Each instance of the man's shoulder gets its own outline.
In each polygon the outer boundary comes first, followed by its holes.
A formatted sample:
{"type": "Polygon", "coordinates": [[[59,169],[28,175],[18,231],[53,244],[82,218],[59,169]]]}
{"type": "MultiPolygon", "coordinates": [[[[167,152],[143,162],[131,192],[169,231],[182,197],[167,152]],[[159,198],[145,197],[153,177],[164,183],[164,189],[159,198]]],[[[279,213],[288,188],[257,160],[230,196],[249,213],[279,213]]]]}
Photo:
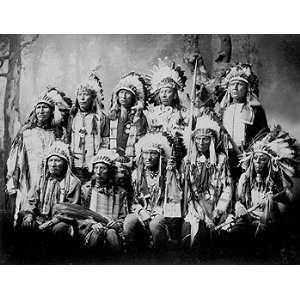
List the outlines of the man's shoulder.
{"type": "Polygon", "coordinates": [[[37,134],[38,130],[36,127],[32,127],[34,128],[28,128],[24,130],[21,134],[23,137],[24,138],[30,137],[37,134]]]}
{"type": "Polygon", "coordinates": [[[78,186],[82,187],[81,186],[81,182],[80,180],[76,175],[72,174],[70,176],[70,180],[72,185],[77,187],[78,186]]]}
{"type": "Polygon", "coordinates": [[[55,135],[54,130],[53,128],[45,129],[35,127],[33,128],[29,128],[25,129],[22,133],[22,137],[24,141],[28,140],[28,145],[30,144],[34,144],[35,141],[38,140],[49,137],[53,139],[55,135]]]}

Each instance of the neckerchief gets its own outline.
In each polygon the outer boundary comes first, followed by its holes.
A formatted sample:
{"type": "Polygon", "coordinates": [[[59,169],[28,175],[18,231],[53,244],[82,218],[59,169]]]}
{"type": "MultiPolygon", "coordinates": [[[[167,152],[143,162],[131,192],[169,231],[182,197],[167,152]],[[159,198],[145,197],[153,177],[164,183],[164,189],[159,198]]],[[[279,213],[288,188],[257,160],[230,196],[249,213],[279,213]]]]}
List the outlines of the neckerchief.
{"type": "Polygon", "coordinates": [[[45,194],[43,200],[41,204],[42,205],[41,210],[42,210],[42,214],[51,217],[52,215],[52,211],[55,204],[60,202],[60,184],[58,179],[50,176],[47,183],[45,194]]]}

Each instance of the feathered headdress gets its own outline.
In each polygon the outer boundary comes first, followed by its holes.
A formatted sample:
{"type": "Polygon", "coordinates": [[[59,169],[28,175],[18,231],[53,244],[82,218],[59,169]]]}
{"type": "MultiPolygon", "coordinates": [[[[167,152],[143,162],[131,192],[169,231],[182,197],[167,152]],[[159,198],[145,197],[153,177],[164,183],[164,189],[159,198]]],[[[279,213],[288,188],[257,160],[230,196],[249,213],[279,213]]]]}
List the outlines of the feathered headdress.
{"type": "Polygon", "coordinates": [[[30,113],[28,118],[17,134],[15,141],[19,140],[19,138],[23,131],[29,128],[35,127],[37,123],[36,114],[36,106],[40,103],[44,103],[48,105],[51,109],[53,113],[50,118],[48,126],[51,127],[58,123],[61,117],[59,110],[69,110],[71,106],[71,99],[66,97],[64,92],[57,89],[58,88],[48,86],[38,97],[36,101],[33,109],[30,113]]]}
{"type": "Polygon", "coordinates": [[[114,166],[115,164],[115,160],[116,160],[118,156],[114,151],[107,149],[102,149],[98,151],[98,152],[92,159],[90,164],[89,165],[89,171],[92,172],[93,170],[94,165],[98,163],[104,163],[110,166],[114,166]]]}
{"type": "Polygon", "coordinates": [[[66,96],[64,92],[53,86],[47,86],[45,91],[42,92],[38,97],[36,103],[36,105],[40,103],[44,103],[48,105],[53,109],[56,107],[59,109],[65,110],[70,109],[71,103],[70,104],[70,99],[66,96]]]}
{"type": "Polygon", "coordinates": [[[221,107],[225,107],[230,101],[230,95],[228,89],[230,83],[236,81],[241,81],[246,83],[248,87],[247,102],[251,105],[260,105],[258,99],[259,93],[258,84],[258,80],[257,76],[253,73],[251,64],[246,64],[238,63],[226,71],[224,76],[223,83],[224,88],[227,89],[226,93],[221,103],[221,107]]]}
{"type": "Polygon", "coordinates": [[[40,96],[39,94],[36,104],[37,105],[41,103],[45,103],[46,104],[54,110],[55,106],[55,100],[50,94],[49,96],[48,90],[47,92],[43,92],[40,96]]]}
{"type": "Polygon", "coordinates": [[[99,108],[100,109],[104,108],[103,107],[103,102],[104,98],[103,89],[102,83],[99,76],[96,71],[92,71],[89,75],[88,80],[85,82],[81,83],[78,87],[76,91],[76,100],[77,98],[79,93],[86,92],[90,94],[94,97],[95,97],[95,102],[99,108]]]}
{"type": "Polygon", "coordinates": [[[44,98],[50,98],[52,103],[54,104],[54,120],[55,124],[59,124],[62,120],[62,116],[61,112],[63,111],[65,112],[69,112],[71,108],[72,104],[72,100],[68,97],[66,95],[64,92],[53,86],[48,86],[47,88],[47,92],[45,93],[44,98]]]}
{"type": "Polygon", "coordinates": [[[168,159],[171,155],[172,150],[169,142],[166,136],[165,136],[161,133],[149,133],[140,139],[136,145],[136,159],[138,160],[144,150],[153,150],[158,152],[166,159],[168,159]]]}
{"type": "Polygon", "coordinates": [[[70,154],[69,145],[61,141],[55,141],[49,149],[46,156],[46,161],[52,156],[57,156],[63,159],[69,164],[70,162],[70,154]]]}
{"type": "Polygon", "coordinates": [[[206,115],[203,116],[199,117],[198,116],[196,123],[195,129],[194,129],[192,134],[192,138],[194,138],[194,136],[199,134],[201,135],[205,135],[212,136],[216,139],[219,139],[220,127],[217,122],[213,120],[210,116],[206,115]]]}
{"type": "Polygon", "coordinates": [[[147,100],[148,96],[150,83],[149,80],[151,79],[145,75],[140,74],[135,72],[131,72],[123,76],[117,85],[114,90],[114,97],[117,97],[118,92],[121,90],[126,90],[130,92],[135,96],[135,100],[140,102],[144,105],[147,100]]]}
{"type": "Polygon", "coordinates": [[[292,186],[291,178],[300,176],[300,146],[298,142],[293,138],[291,138],[287,132],[282,131],[281,127],[278,124],[272,131],[263,138],[261,140],[257,141],[249,147],[249,150],[244,153],[240,160],[241,166],[246,170],[252,167],[254,153],[263,153],[269,156],[270,160],[270,169],[269,171],[271,177],[273,173],[274,174],[279,174],[282,181],[284,187],[288,187],[292,186]]]}
{"type": "Polygon", "coordinates": [[[52,144],[46,154],[46,155],[43,160],[43,169],[44,175],[45,177],[48,171],[48,161],[51,156],[57,156],[64,160],[67,164],[67,169],[66,171],[70,174],[72,174],[71,167],[71,156],[69,147],[71,147],[69,145],[59,140],[57,140],[52,144]]]}
{"type": "Polygon", "coordinates": [[[150,150],[158,152],[160,155],[159,159],[158,174],[160,185],[164,177],[162,175],[165,171],[164,167],[172,154],[172,149],[169,142],[168,138],[161,133],[148,133],[137,142],[136,147],[136,162],[137,166],[136,171],[137,181],[136,185],[138,191],[143,186],[143,182],[145,183],[143,179],[144,169],[144,161],[142,155],[143,151],[148,151],[150,150]]]}
{"type": "MultiPolygon", "coordinates": [[[[209,146],[210,158],[210,163],[212,164],[216,164],[216,146],[219,138],[220,132],[220,127],[217,122],[213,120],[210,116],[206,115],[197,118],[196,124],[195,128],[192,133],[192,139],[191,158],[191,162],[193,165],[196,161],[198,151],[197,150],[196,145],[194,140],[196,135],[202,135],[211,137],[210,148],[209,146]]],[[[186,137],[185,142],[187,149],[188,147],[189,142],[188,137],[188,133],[184,136],[186,137]]]]}
{"type": "Polygon", "coordinates": [[[72,100],[68,97],[67,97],[65,93],[59,89],[53,86],[47,86],[47,91],[45,95],[46,96],[51,98],[54,104],[58,109],[59,110],[68,110],[70,109],[72,104],[72,100]]]}
{"type": "Polygon", "coordinates": [[[159,59],[158,65],[153,68],[151,79],[152,93],[156,93],[163,87],[167,87],[174,88],[179,91],[183,92],[184,88],[185,88],[186,84],[187,77],[184,74],[184,70],[182,70],[180,66],[176,66],[175,62],[171,62],[171,66],[166,59],[164,60],[159,59]]]}

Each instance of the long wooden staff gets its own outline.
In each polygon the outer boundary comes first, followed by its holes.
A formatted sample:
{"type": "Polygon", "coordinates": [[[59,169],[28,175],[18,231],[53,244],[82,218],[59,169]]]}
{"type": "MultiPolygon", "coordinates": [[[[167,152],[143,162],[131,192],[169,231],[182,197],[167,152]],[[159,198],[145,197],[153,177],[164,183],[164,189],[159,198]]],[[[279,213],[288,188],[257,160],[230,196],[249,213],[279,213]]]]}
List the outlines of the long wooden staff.
{"type": "Polygon", "coordinates": [[[196,59],[193,77],[193,83],[191,97],[190,116],[189,115],[188,133],[187,131],[188,137],[188,143],[187,156],[185,172],[184,196],[183,213],[183,215],[186,215],[187,210],[188,198],[188,179],[190,166],[191,146],[191,141],[192,127],[194,111],[194,106],[196,99],[196,83],[197,75],[198,63],[198,59],[196,59]]]}

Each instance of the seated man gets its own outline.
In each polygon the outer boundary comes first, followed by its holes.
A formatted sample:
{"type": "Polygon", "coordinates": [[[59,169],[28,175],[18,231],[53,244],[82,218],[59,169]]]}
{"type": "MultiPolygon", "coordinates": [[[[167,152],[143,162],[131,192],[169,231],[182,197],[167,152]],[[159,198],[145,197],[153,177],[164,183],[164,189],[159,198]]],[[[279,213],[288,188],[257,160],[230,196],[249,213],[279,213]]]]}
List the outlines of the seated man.
{"type": "Polygon", "coordinates": [[[152,238],[153,244],[153,248],[157,250],[165,249],[170,238],[171,227],[182,217],[182,208],[181,204],[182,196],[182,191],[180,185],[179,174],[176,169],[174,161],[171,156],[172,149],[167,138],[160,133],[149,133],[139,140],[136,146],[137,160],[137,167],[132,176],[134,191],[134,197],[132,207],[132,213],[126,217],[124,224],[124,235],[129,249],[140,249],[146,247],[149,240],[149,234],[152,238]]]}
{"type": "Polygon", "coordinates": [[[113,151],[105,149],[99,151],[97,155],[92,160],[90,166],[90,172],[92,172],[92,178],[90,186],[86,189],[85,195],[84,207],[96,213],[101,216],[102,222],[97,222],[94,218],[90,218],[83,220],[78,220],[79,234],[84,240],[85,245],[92,249],[100,249],[104,246],[108,246],[112,252],[119,253],[122,249],[122,237],[123,221],[128,212],[127,207],[127,194],[124,189],[116,185],[116,171],[115,160],[117,156],[113,151]]]}
{"type": "Polygon", "coordinates": [[[183,227],[182,237],[184,246],[193,246],[197,241],[197,247],[204,249],[210,244],[214,227],[225,220],[232,200],[232,184],[227,157],[224,153],[218,152],[216,145],[218,144],[220,136],[220,128],[218,124],[208,116],[202,116],[197,119],[196,126],[191,136],[192,142],[190,158],[186,161],[185,174],[188,188],[186,197],[187,201],[187,213],[183,227]]]}
{"type": "Polygon", "coordinates": [[[249,151],[245,152],[240,161],[245,171],[241,176],[239,181],[237,194],[238,198],[235,208],[236,216],[238,220],[231,230],[232,236],[235,236],[238,241],[248,242],[252,245],[253,241],[262,242],[280,240],[282,231],[282,220],[283,214],[290,203],[293,195],[291,189],[292,187],[291,180],[296,174],[296,166],[299,162],[300,149],[298,144],[286,133],[278,126],[263,139],[253,144],[249,151]]]}
{"type": "Polygon", "coordinates": [[[30,197],[22,211],[19,212],[18,219],[18,227],[24,228],[45,230],[53,235],[63,241],[71,237],[74,233],[73,220],[71,219],[55,213],[55,204],[66,202],[80,204],[81,186],[80,180],[72,174],[69,163],[69,152],[68,145],[60,141],[57,141],[51,146],[47,155],[45,158],[45,170],[40,180],[39,184],[35,189],[34,195],[30,197]]]}

